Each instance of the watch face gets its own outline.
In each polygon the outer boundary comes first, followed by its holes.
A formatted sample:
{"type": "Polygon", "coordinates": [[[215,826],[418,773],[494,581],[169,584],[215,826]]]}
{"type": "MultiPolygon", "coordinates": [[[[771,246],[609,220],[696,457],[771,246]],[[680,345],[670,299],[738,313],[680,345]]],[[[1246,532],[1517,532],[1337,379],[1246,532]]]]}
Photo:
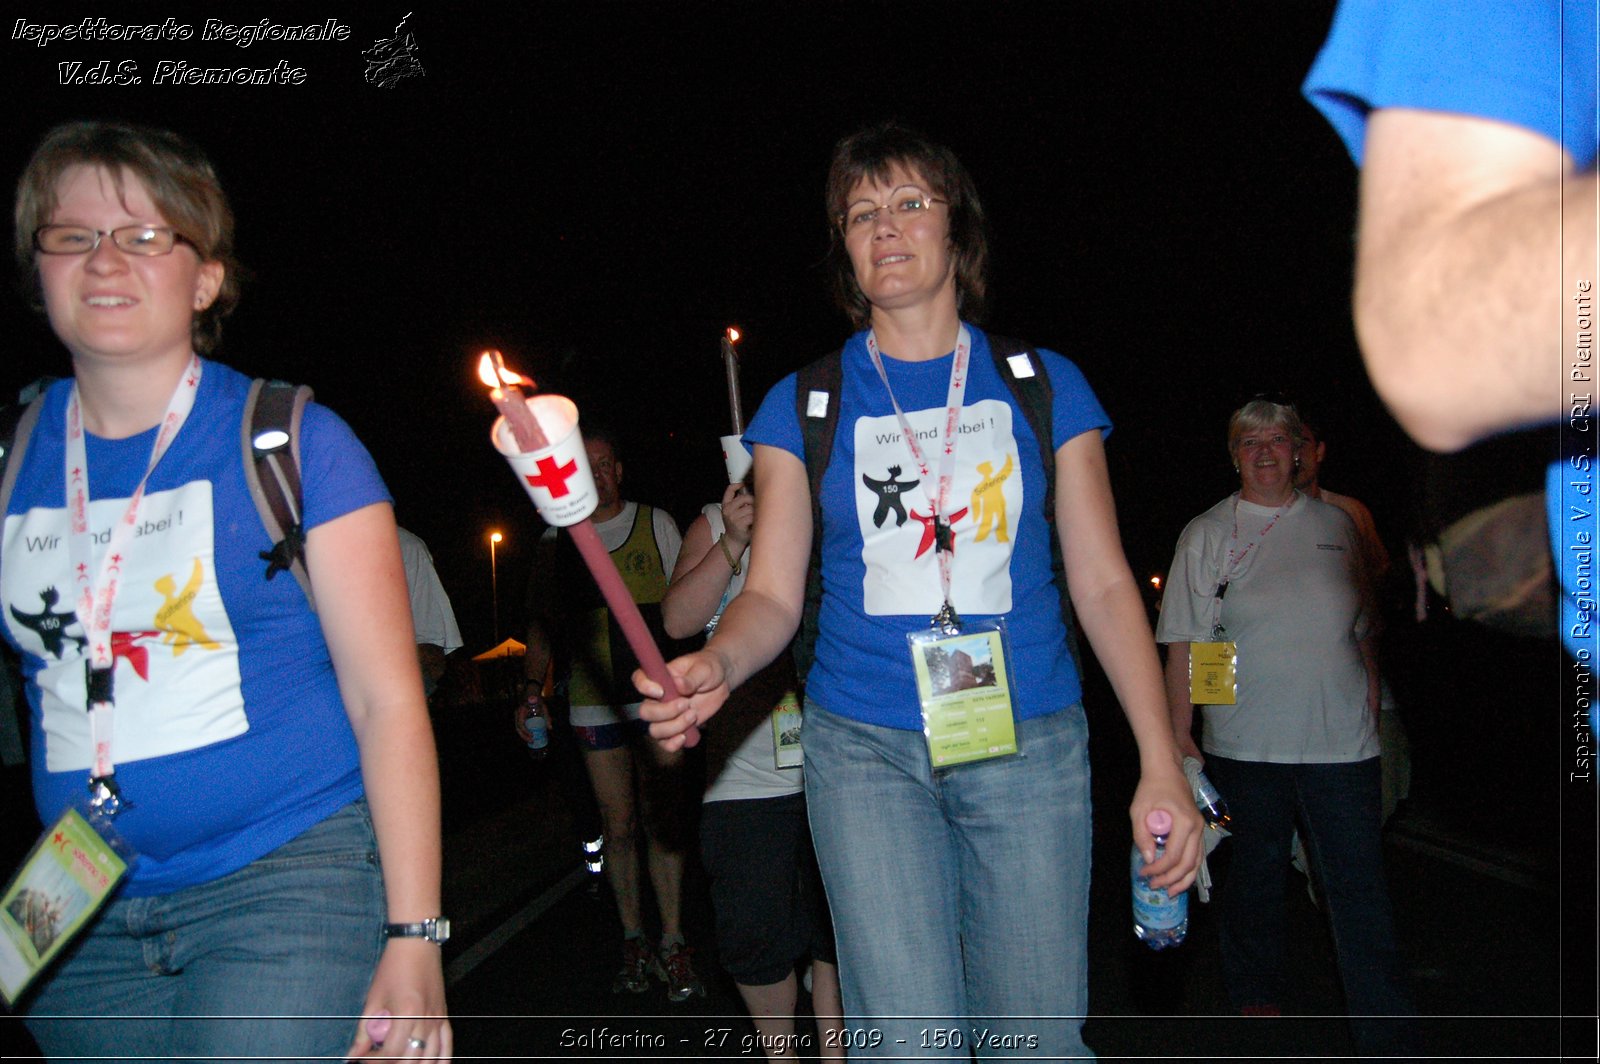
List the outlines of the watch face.
{"type": "Polygon", "coordinates": [[[432,941],[442,944],[451,937],[451,924],[449,918],[439,918],[429,922],[432,926],[432,933],[426,936],[432,941]]]}

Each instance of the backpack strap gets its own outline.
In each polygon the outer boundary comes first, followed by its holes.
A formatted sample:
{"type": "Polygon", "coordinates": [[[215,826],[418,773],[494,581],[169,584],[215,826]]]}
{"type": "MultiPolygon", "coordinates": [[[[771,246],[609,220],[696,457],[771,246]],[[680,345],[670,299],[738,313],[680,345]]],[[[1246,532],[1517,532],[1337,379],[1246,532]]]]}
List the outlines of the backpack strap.
{"type": "Polygon", "coordinates": [[[274,380],[257,379],[252,383],[241,422],[241,441],[246,481],[264,527],[274,546],[259,555],[267,564],[265,575],[268,580],[284,569],[293,574],[314,612],[316,606],[308,573],[304,567],[305,541],[302,510],[303,497],[300,476],[299,436],[304,407],[312,396],[311,388],[274,380]]]}
{"type": "Polygon", "coordinates": [[[0,523],[3,521],[33,431],[45,401],[45,395],[42,390],[33,400],[25,405],[18,404],[0,409],[0,523]]]}
{"type": "Polygon", "coordinates": [[[821,499],[822,479],[830,459],[839,420],[840,390],[842,379],[842,348],[802,367],[796,376],[796,412],[801,431],[812,504],[812,528],[811,551],[801,623],[792,647],[798,682],[803,685],[814,655],[822,590],[820,571],[821,566],[822,516],[821,499]]]}
{"type": "Polygon", "coordinates": [[[1074,613],[1069,593],[1055,514],[1055,450],[1053,444],[1053,386],[1037,351],[1028,344],[1012,339],[990,335],[989,340],[996,371],[1005,382],[1031,428],[1038,444],[1046,488],[1043,503],[1047,532],[1049,537],[1052,580],[1057,587],[1063,621],[1074,665],[1082,678],[1082,659],[1074,613]]]}
{"type": "MultiPolygon", "coordinates": [[[[29,402],[26,389],[17,404],[0,408],[0,523],[3,523],[27,448],[44,403],[46,380],[36,384],[36,393],[29,402]]],[[[26,708],[21,692],[20,677],[8,652],[0,663],[0,764],[11,766],[25,764],[27,751],[24,736],[28,726],[18,714],[26,708]]]]}

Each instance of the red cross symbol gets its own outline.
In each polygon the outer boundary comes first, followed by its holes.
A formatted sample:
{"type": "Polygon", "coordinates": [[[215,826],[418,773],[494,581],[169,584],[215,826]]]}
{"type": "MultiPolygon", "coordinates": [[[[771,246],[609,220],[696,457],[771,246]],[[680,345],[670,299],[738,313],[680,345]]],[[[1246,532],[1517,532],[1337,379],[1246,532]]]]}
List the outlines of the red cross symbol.
{"type": "Polygon", "coordinates": [[[558,465],[553,457],[546,456],[537,460],[536,465],[539,471],[538,476],[526,475],[525,478],[530,485],[547,489],[553,498],[561,498],[568,494],[567,480],[576,473],[577,465],[575,460],[570,460],[564,465],[558,465]]]}

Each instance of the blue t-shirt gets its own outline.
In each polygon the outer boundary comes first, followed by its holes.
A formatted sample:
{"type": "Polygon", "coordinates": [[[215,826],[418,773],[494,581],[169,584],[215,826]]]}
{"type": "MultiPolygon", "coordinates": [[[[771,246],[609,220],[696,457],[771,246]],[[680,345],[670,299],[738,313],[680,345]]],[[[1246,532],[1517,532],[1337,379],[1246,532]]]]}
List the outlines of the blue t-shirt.
{"type": "MultiPolygon", "coordinates": [[[[363,793],[357,751],[319,623],[294,578],[283,573],[268,582],[259,553],[272,547],[245,482],[240,423],[251,380],[220,364],[206,361],[193,412],[150,478],[123,572],[113,623],[116,776],[129,804],[115,824],[139,855],[124,890],[129,896],[163,894],[226,875],[285,843],[363,793]]],[[[64,500],[64,425],[70,379],[53,386],[34,432],[5,517],[0,576],[7,639],[21,651],[32,718],[34,792],[41,818],[48,823],[85,794],[90,762],[82,628],[73,613],[64,500]]],[[[314,403],[306,408],[299,441],[307,529],[389,497],[370,457],[340,418],[314,403]]],[[[98,534],[94,564],[148,463],[155,429],[121,441],[88,437],[91,530],[98,534]]]]}
{"type": "MultiPolygon", "coordinates": [[[[1523,0],[1463,0],[1443,5],[1423,0],[1342,0],[1329,37],[1305,81],[1304,92],[1334,126],[1358,164],[1362,161],[1367,115],[1376,108],[1401,107],[1466,114],[1521,126],[1561,144],[1581,171],[1593,167],[1600,144],[1597,105],[1596,3],[1592,0],[1533,3],[1523,0]]],[[[1594,585],[1596,535],[1594,385],[1568,385],[1574,412],[1562,431],[1562,455],[1547,468],[1546,498],[1554,558],[1563,589],[1560,624],[1563,641],[1575,658],[1592,666],[1600,657],[1594,585]]]]}
{"type": "MultiPolygon", "coordinates": [[[[942,602],[928,491],[924,490],[883,383],[870,361],[862,331],[844,347],[838,428],[822,487],[822,596],[815,656],[807,681],[807,696],[831,712],[870,724],[909,730],[923,729],[907,634],[925,629],[942,602]]],[[[950,516],[955,538],[952,578],[952,605],[965,620],[1005,616],[1012,653],[1012,685],[1019,720],[1063,710],[1081,699],[1081,685],[1066,642],[1057,589],[1051,579],[1049,537],[1055,533],[1043,514],[1044,476],[1036,437],[994,365],[986,335],[969,325],[974,345],[957,439],[950,516]]],[[[954,353],[928,362],[883,361],[891,386],[937,477],[938,450],[954,353]]],[[[1052,351],[1039,351],[1053,387],[1053,449],[1085,431],[1109,429],[1109,420],[1076,365],[1052,351]]],[[[803,442],[795,404],[796,375],[790,374],[769,392],[746,432],[746,442],[781,448],[803,459],[803,442]]]]}

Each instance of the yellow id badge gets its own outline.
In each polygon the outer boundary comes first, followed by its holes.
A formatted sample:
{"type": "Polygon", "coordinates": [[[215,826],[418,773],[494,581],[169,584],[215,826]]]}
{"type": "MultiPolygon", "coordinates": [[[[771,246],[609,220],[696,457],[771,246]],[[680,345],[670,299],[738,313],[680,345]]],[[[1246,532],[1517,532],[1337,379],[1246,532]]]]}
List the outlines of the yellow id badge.
{"type": "Polygon", "coordinates": [[[1000,620],[966,623],[961,633],[953,636],[926,629],[908,635],[931,761],[935,768],[945,768],[1018,752],[1013,704],[1010,690],[1004,627],[1000,620]]]}
{"type": "Polygon", "coordinates": [[[1189,658],[1191,701],[1196,704],[1235,704],[1237,693],[1237,645],[1234,641],[1192,642],[1189,647],[1189,658]]]}
{"type": "Polygon", "coordinates": [[[774,745],[775,767],[781,769],[801,767],[803,763],[803,753],[801,741],[802,712],[796,692],[790,690],[784,694],[770,716],[774,745]]]}
{"type": "Polygon", "coordinates": [[[126,873],[128,863],[118,851],[126,849],[107,824],[103,834],[90,820],[105,824],[100,816],[70,806],[42,836],[0,896],[0,993],[11,1006],[25,988],[90,921],[126,873]]]}

